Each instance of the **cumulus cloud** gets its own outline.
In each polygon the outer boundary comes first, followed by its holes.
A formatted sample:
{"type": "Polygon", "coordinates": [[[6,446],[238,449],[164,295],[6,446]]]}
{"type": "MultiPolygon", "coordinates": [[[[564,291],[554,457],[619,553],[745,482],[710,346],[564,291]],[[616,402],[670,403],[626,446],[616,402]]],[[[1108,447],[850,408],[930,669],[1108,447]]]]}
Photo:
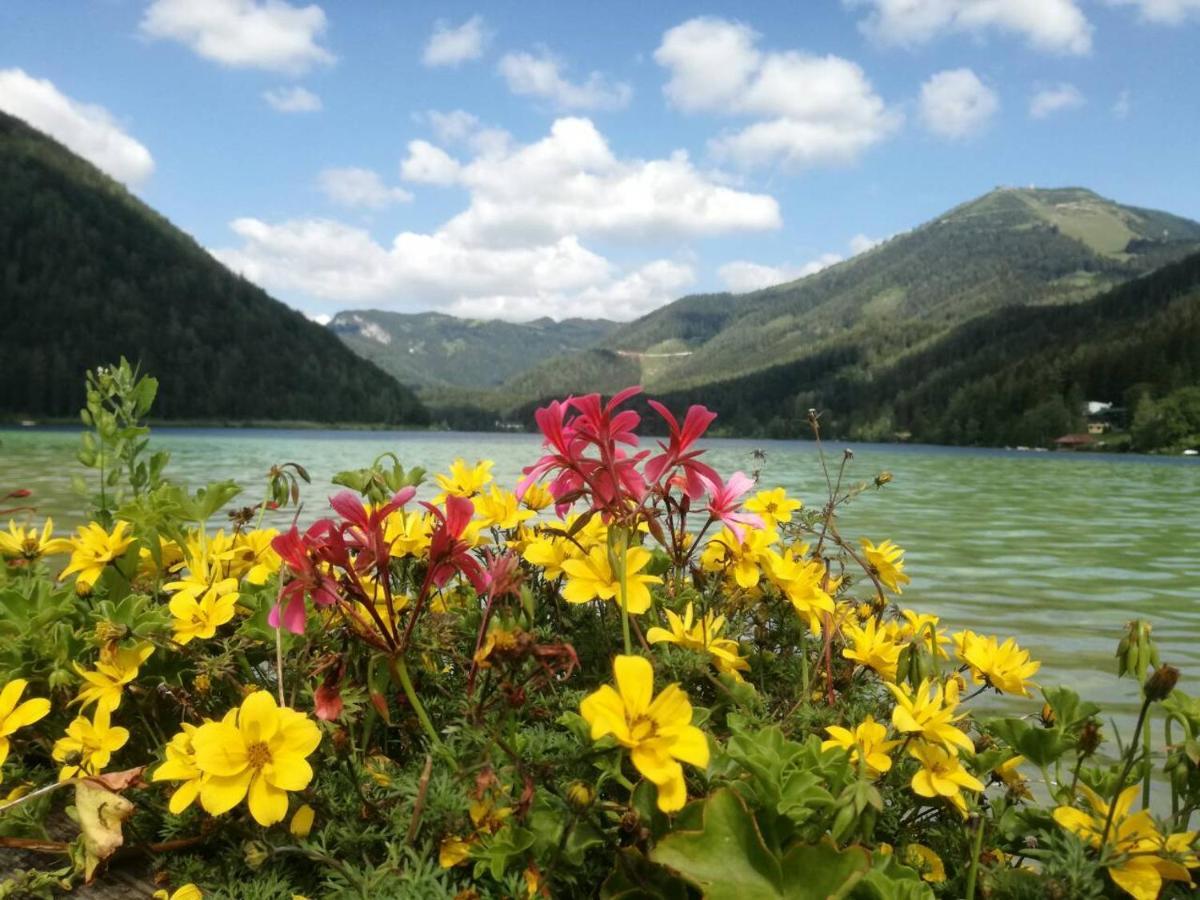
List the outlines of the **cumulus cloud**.
{"type": "Polygon", "coordinates": [[[421,60],[427,67],[457,66],[465,62],[480,58],[490,37],[482,16],[476,14],[459,26],[455,27],[445,20],[436,21],[433,33],[427,43],[421,60]]]}
{"type": "Polygon", "coordinates": [[[686,112],[707,112],[756,120],[744,128],[724,134],[710,143],[713,154],[744,166],[780,164],[793,169],[854,161],[863,151],[894,133],[902,123],[901,113],[887,107],[857,63],[834,55],[817,56],[799,51],[763,52],[756,47],[760,35],[744,24],[713,17],[697,17],[666,31],[653,57],[670,74],[664,92],[670,104],[686,112]]]}
{"type": "Polygon", "coordinates": [[[290,86],[271,89],[264,91],[262,95],[269,105],[278,111],[288,113],[314,112],[322,110],[322,101],[317,95],[300,86],[290,86]]]}
{"type": "Polygon", "coordinates": [[[65,95],[49,80],[33,78],[20,68],[0,69],[0,108],[46,133],[114,178],[131,186],[142,184],[154,171],[155,164],[149,150],[124,130],[107,109],[98,105],[80,102],[65,95]]]}
{"type": "Polygon", "coordinates": [[[966,33],[979,37],[991,32],[1017,34],[1036,50],[1059,54],[1084,55],[1091,51],[1093,29],[1076,0],[842,0],[845,6],[870,10],[860,22],[860,30],[879,43],[906,46],[921,45],[945,34],[966,33]]]}
{"type": "Polygon", "coordinates": [[[439,147],[423,140],[413,140],[408,145],[408,155],[401,164],[401,176],[406,180],[414,182],[441,185],[452,185],[459,176],[460,163],[439,147]]]}
{"type": "MultiPolygon", "coordinates": [[[[529,144],[486,149],[460,161],[428,141],[412,141],[401,171],[412,181],[455,186],[468,192],[467,206],[432,233],[403,232],[385,245],[364,229],[326,219],[301,219],[273,224],[250,216],[231,223],[241,245],[213,251],[222,261],[271,290],[347,305],[367,302],[386,308],[436,308],[460,314],[528,318],[544,315],[632,318],[675,298],[696,279],[690,264],[644,251],[639,258],[617,264],[584,243],[591,239],[627,242],[623,259],[633,255],[628,245],[679,241],[716,234],[773,229],[781,225],[777,202],[770,196],[735,190],[698,171],[682,152],[654,160],[619,159],[591,121],[566,117],[555,122],[546,138],[529,144]]],[[[454,131],[469,144],[473,131],[454,131]]]]}
{"type": "MultiPolygon", "coordinates": [[[[718,275],[729,290],[735,293],[745,293],[800,279],[817,273],[835,264],[844,261],[847,257],[835,252],[827,252],[805,263],[798,265],[785,264],[774,266],[740,260],[728,263],[718,268],[718,275]]],[[[850,258],[882,244],[881,239],[874,239],[858,233],[848,241],[850,258]]]]}
{"type": "Polygon", "coordinates": [[[1000,106],[997,95],[981,81],[969,67],[937,72],[922,85],[919,101],[921,119],[928,129],[938,136],[956,140],[968,138],[983,130],[1000,106]]]}
{"type": "Polygon", "coordinates": [[[492,248],[465,245],[446,234],[400,233],[389,246],[378,244],[367,231],[333,221],[317,219],[290,221],[272,225],[252,217],[231,222],[232,230],[244,241],[240,248],[213,251],[222,262],[256,283],[287,294],[312,296],[339,304],[368,303],[385,308],[404,308],[415,299],[418,309],[432,306],[454,314],[525,320],[545,315],[632,318],[674,298],[694,277],[688,266],[661,259],[624,272],[571,237],[536,246],[492,248]]]}
{"type": "Polygon", "coordinates": [[[626,107],[632,95],[632,88],[625,82],[613,82],[599,72],[592,72],[584,82],[574,83],[562,75],[562,62],[543,49],[535,53],[522,52],[506,54],[500,61],[498,68],[512,93],[521,96],[530,96],[545,100],[560,110],[612,110],[626,107]]]}
{"type": "Polygon", "coordinates": [[[300,75],[316,64],[329,64],[335,61],[335,56],[318,43],[328,23],[321,7],[314,4],[301,7],[279,0],[155,0],[146,9],[139,25],[142,34],[152,38],[173,40],[183,44],[202,57],[230,67],[254,68],[300,75]]]}
{"type": "Polygon", "coordinates": [[[1037,90],[1031,98],[1029,112],[1031,117],[1037,119],[1044,119],[1056,113],[1084,106],[1085,98],[1078,88],[1071,84],[1066,82],[1037,90]]]}
{"type": "Polygon", "coordinates": [[[408,202],[413,199],[410,193],[402,188],[387,186],[377,172],[365,168],[347,167],[325,169],[318,175],[318,186],[331,201],[341,206],[371,209],[381,209],[398,202],[408,202]]]}
{"type": "Polygon", "coordinates": [[[1134,6],[1138,9],[1141,20],[1148,22],[1165,25],[1180,25],[1190,18],[1200,18],[1200,0],[1107,0],[1111,6],[1134,6]]]}

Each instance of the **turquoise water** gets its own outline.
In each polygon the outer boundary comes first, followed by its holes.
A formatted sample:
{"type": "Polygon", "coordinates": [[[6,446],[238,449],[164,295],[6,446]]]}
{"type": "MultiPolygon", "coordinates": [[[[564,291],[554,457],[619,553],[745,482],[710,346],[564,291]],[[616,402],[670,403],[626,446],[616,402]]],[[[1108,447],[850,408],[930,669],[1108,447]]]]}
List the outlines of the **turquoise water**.
{"type": "MultiPolygon", "coordinates": [[[[1133,685],[1115,681],[1113,655],[1122,624],[1136,616],[1154,621],[1165,659],[1184,670],[1183,690],[1200,694],[1200,465],[1192,459],[1034,453],[896,445],[848,445],[853,451],[847,481],[869,481],[881,470],[891,471],[895,480],[881,491],[869,491],[846,509],[841,522],[845,536],[890,537],[907,549],[907,570],[913,579],[902,597],[905,604],[941,615],[948,626],[1016,636],[1043,664],[1042,683],[1066,683],[1098,701],[1119,699],[1124,711],[1134,701],[1133,685]]],[[[159,429],[153,444],[172,452],[171,475],[193,486],[230,477],[244,486],[243,503],[258,500],[270,464],[296,460],[307,467],[314,479],[307,493],[306,516],[323,510],[331,474],[341,469],[367,466],[378,453],[394,451],[405,464],[443,470],[455,456],[493,458],[499,482],[514,485],[521,467],[536,459],[540,441],[533,435],[190,429],[159,429]]],[[[70,431],[0,430],[0,488],[30,487],[40,512],[52,515],[61,528],[79,523],[78,502],[69,487],[78,435],[70,431]]],[[[812,505],[821,504],[826,488],[814,444],[807,442],[712,440],[709,460],[723,473],[762,466],[764,484],[783,486],[812,505]],[[765,463],[755,463],[755,449],[765,452],[765,463]]],[[[832,443],[825,448],[835,467],[844,445],[832,443]]]]}

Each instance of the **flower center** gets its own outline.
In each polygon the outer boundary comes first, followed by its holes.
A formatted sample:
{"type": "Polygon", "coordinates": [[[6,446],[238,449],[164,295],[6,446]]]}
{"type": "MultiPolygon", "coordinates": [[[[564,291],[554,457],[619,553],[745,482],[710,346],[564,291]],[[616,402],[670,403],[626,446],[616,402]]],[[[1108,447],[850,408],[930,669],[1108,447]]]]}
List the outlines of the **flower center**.
{"type": "Polygon", "coordinates": [[[36,537],[26,537],[22,543],[22,554],[28,559],[37,559],[40,555],[40,545],[36,537]]]}
{"type": "Polygon", "coordinates": [[[657,733],[657,723],[652,719],[644,716],[633,720],[630,726],[630,733],[631,739],[635,744],[653,739],[657,733]]]}
{"type": "Polygon", "coordinates": [[[249,765],[253,768],[260,769],[265,765],[272,762],[272,758],[270,750],[268,746],[265,742],[253,742],[247,749],[247,756],[249,765]]]}

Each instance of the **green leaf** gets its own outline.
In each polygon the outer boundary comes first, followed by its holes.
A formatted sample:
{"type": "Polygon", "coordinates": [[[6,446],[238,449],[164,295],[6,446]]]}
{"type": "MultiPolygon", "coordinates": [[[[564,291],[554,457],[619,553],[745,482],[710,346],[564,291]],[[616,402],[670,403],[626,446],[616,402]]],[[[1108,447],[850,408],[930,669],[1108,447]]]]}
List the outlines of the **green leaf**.
{"type": "Polygon", "coordinates": [[[823,842],[816,845],[797,846],[786,852],[782,862],[783,877],[785,889],[782,896],[795,900],[823,900],[850,896],[849,892],[864,876],[871,866],[870,854],[862,847],[850,847],[841,851],[831,844],[823,842]]]}

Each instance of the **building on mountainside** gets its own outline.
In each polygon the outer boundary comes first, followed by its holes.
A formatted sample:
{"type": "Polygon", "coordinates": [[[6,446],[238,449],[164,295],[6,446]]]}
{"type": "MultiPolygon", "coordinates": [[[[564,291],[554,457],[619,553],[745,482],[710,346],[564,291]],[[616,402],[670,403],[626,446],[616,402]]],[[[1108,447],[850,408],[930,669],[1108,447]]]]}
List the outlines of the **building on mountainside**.
{"type": "Polygon", "coordinates": [[[1095,441],[1091,434],[1068,434],[1057,438],[1054,442],[1056,449],[1065,450],[1077,450],[1090,445],[1095,441]]]}

